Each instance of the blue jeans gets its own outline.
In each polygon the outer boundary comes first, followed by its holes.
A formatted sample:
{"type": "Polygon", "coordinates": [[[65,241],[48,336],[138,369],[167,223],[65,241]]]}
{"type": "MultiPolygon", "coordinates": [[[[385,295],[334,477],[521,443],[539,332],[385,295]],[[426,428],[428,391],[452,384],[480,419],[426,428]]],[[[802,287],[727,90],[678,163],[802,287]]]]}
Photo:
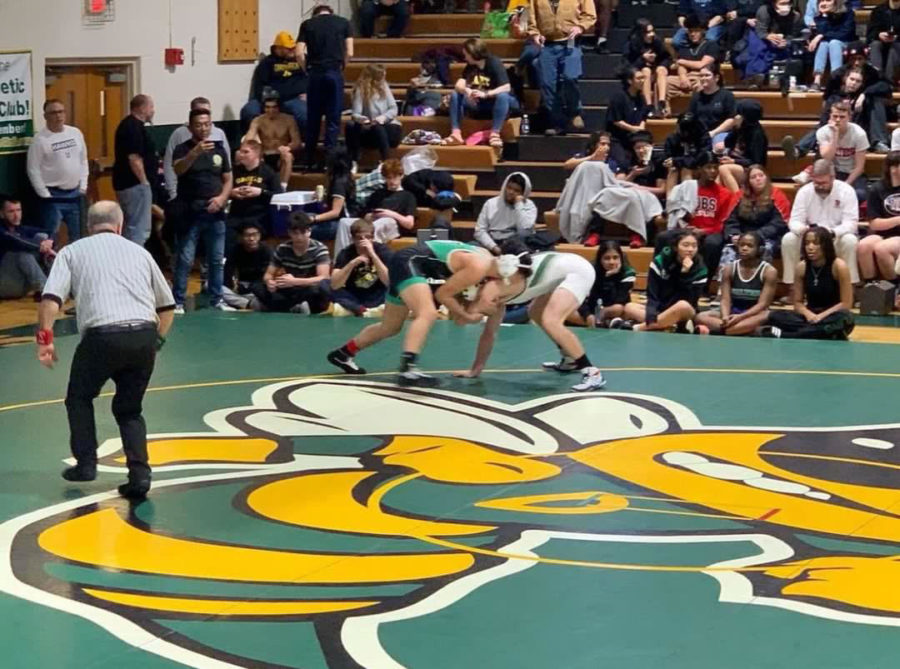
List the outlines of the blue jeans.
{"type": "Polygon", "coordinates": [[[49,187],[50,197],[41,200],[40,214],[42,222],[42,227],[50,237],[56,237],[61,221],[65,221],[67,228],[69,242],[77,241],[81,235],[82,196],[78,188],[68,190],[53,187],[49,187]]]}
{"type": "MultiPolygon", "coordinates": [[[[47,276],[39,261],[39,256],[35,253],[20,251],[6,251],[0,260],[0,299],[17,299],[25,296],[31,291],[42,291],[47,280],[47,276]]],[[[36,236],[37,240],[47,239],[45,235],[41,234],[36,236]]]]}
{"type": "Polygon", "coordinates": [[[819,44],[816,50],[814,60],[814,74],[820,74],[824,72],[826,64],[830,62],[830,71],[833,72],[837,69],[842,66],[843,56],[844,42],[837,40],[827,41],[823,39],[819,44]]]}
{"type": "Polygon", "coordinates": [[[581,113],[581,103],[577,83],[583,72],[582,61],[582,53],[580,47],[569,48],[566,42],[549,42],[544,45],[538,58],[541,80],[542,105],[547,112],[550,126],[559,129],[565,128],[569,120],[581,113]]]}
{"type": "MultiPolygon", "coordinates": [[[[293,115],[301,132],[305,129],[307,118],[307,101],[296,98],[280,101],[281,112],[293,115]]],[[[259,100],[249,100],[242,108],[240,112],[240,117],[242,130],[246,131],[253,119],[259,116],[263,113],[262,105],[259,100]]]]}
{"type": "MultiPolygon", "coordinates": [[[[721,38],[724,32],[724,22],[717,25],[706,29],[705,38],[706,40],[715,42],[721,38]]],[[[672,43],[674,47],[679,48],[686,46],[688,43],[688,38],[687,31],[682,27],[680,27],[673,36],[672,43]]]]}
{"type": "Polygon", "coordinates": [[[410,12],[408,3],[404,0],[399,0],[396,4],[388,6],[377,4],[372,0],[363,0],[359,7],[359,18],[360,36],[364,38],[372,38],[375,32],[376,18],[381,15],[390,15],[392,19],[386,33],[387,37],[392,38],[401,37],[409,20],[410,12]]]}
{"type": "Polygon", "coordinates": [[[510,113],[519,110],[518,100],[511,93],[502,93],[493,98],[484,99],[474,102],[455,91],[451,95],[449,110],[452,130],[458,130],[461,126],[461,121],[467,110],[472,118],[492,118],[492,132],[499,133],[510,113]]]}
{"type": "Polygon", "coordinates": [[[538,60],[542,48],[528,40],[525,44],[516,65],[520,68],[525,68],[527,71],[531,87],[537,89],[541,89],[541,78],[538,60]]]}
{"type": "Polygon", "coordinates": [[[202,234],[207,253],[208,271],[207,279],[210,305],[214,306],[223,301],[223,284],[225,229],[225,219],[222,213],[211,214],[203,211],[187,213],[183,232],[177,238],[177,258],[173,282],[173,294],[176,305],[183,305],[185,301],[188,277],[193,265],[197,243],[202,234]]]}
{"type": "Polygon", "coordinates": [[[150,184],[144,185],[139,184],[124,190],[116,191],[117,198],[124,214],[123,236],[127,239],[143,246],[151,234],[151,222],[152,190],[150,184]]]}
{"type": "Polygon", "coordinates": [[[307,162],[312,163],[315,150],[317,145],[323,115],[326,120],[324,144],[326,150],[332,149],[336,144],[340,129],[341,113],[343,105],[344,85],[342,71],[331,69],[329,70],[310,70],[308,74],[308,114],[305,138],[307,162]]]}

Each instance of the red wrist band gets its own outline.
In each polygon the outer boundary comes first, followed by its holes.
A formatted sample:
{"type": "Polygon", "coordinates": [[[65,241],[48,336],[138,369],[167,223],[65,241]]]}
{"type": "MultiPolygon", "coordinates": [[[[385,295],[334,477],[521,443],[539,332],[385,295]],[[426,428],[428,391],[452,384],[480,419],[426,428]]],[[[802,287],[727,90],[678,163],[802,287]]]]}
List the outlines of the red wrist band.
{"type": "Polygon", "coordinates": [[[38,345],[46,346],[52,344],[54,339],[53,331],[48,329],[40,329],[36,331],[36,341],[38,345]]]}

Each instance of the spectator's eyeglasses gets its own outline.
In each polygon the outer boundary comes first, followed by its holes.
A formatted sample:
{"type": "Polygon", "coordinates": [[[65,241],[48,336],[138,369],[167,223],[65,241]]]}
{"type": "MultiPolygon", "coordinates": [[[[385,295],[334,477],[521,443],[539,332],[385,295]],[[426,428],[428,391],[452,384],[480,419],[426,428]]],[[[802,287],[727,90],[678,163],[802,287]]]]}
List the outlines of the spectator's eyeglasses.
{"type": "Polygon", "coordinates": [[[365,239],[372,240],[374,239],[374,234],[355,234],[357,235],[353,235],[353,239],[356,240],[361,240],[365,239]]]}

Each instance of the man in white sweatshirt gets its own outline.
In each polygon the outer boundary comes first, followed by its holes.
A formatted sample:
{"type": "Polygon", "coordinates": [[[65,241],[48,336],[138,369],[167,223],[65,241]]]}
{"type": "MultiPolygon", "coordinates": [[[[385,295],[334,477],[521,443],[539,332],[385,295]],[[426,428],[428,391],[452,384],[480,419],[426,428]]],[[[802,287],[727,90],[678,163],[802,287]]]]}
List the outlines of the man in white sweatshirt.
{"type": "Polygon", "coordinates": [[[84,137],[78,128],[66,124],[67,117],[65,105],[59,99],[49,99],[44,103],[43,110],[46,126],[35,135],[27,155],[27,172],[33,188],[41,200],[41,216],[42,226],[49,236],[55,236],[62,220],[66,222],[69,242],[77,241],[81,235],[81,221],[82,199],[87,190],[89,174],[87,152],[84,137]]]}
{"type": "Polygon", "coordinates": [[[524,172],[513,172],[504,180],[501,190],[501,194],[486,201],[481,210],[475,226],[474,240],[495,255],[501,255],[499,243],[514,236],[522,238],[533,233],[538,212],[536,206],[528,197],[531,192],[531,182],[524,172]]]}
{"type": "Polygon", "coordinates": [[[795,268],[799,262],[803,235],[812,225],[828,229],[834,237],[837,255],[847,263],[853,284],[860,282],[857,262],[858,230],[858,202],[855,190],[849,183],[835,179],[835,167],[831,161],[820,159],[813,164],[811,182],[799,189],[794,200],[789,223],[789,232],[784,235],[782,243],[783,280],[787,285],[794,282],[795,268]]]}

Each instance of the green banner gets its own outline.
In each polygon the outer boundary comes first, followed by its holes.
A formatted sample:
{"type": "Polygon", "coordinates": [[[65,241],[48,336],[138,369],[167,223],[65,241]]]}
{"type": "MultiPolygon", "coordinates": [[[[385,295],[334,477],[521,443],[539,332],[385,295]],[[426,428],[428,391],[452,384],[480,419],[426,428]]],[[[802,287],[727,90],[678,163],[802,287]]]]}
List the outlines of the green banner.
{"type": "Polygon", "coordinates": [[[33,109],[31,55],[30,51],[0,53],[0,154],[26,151],[33,135],[33,109]]]}

